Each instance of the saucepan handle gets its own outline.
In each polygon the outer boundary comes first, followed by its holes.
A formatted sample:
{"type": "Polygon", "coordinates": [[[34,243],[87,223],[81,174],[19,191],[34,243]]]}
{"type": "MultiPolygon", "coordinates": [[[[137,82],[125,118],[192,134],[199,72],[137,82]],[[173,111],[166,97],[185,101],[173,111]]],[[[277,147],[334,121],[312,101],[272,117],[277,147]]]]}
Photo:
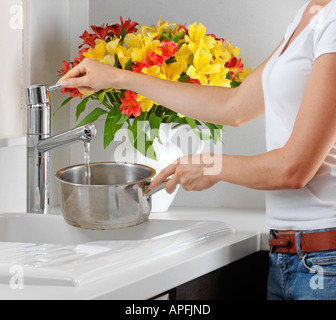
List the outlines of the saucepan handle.
{"type": "Polygon", "coordinates": [[[170,179],[167,179],[163,181],[160,185],[153,189],[150,188],[150,183],[147,184],[149,185],[146,185],[145,192],[146,196],[150,196],[161,190],[165,188],[166,185],[169,180],[170,179]]]}

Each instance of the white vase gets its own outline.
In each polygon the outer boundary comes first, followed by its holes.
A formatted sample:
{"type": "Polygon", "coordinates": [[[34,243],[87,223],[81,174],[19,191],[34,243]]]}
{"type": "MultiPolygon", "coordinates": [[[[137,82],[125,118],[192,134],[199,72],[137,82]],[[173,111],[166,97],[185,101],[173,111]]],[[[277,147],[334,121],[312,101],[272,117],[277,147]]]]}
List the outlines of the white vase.
{"type": "MultiPolygon", "coordinates": [[[[174,123],[162,123],[159,132],[161,143],[156,138],[153,145],[157,157],[157,161],[144,156],[144,155],[134,148],[127,136],[127,130],[121,129],[116,136],[115,140],[123,141],[115,148],[114,155],[115,161],[119,162],[140,163],[152,167],[158,173],[167,166],[183,155],[201,153],[203,148],[203,141],[194,135],[189,126],[186,125],[178,126],[174,123]]],[[[168,194],[164,189],[152,195],[152,212],[166,212],[171,205],[179,189],[179,185],[173,194],[168,194]]],[[[150,136],[148,123],[147,121],[144,127],[147,135],[150,136]]]]}

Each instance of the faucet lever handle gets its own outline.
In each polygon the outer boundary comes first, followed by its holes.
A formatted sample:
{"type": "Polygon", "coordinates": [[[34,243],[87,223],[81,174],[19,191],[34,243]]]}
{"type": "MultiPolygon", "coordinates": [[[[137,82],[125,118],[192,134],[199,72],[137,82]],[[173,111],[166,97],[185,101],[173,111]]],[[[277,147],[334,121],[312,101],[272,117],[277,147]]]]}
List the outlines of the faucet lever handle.
{"type": "Polygon", "coordinates": [[[61,83],[60,84],[56,84],[51,86],[49,86],[48,90],[50,91],[59,90],[57,89],[62,89],[63,87],[61,83]]]}

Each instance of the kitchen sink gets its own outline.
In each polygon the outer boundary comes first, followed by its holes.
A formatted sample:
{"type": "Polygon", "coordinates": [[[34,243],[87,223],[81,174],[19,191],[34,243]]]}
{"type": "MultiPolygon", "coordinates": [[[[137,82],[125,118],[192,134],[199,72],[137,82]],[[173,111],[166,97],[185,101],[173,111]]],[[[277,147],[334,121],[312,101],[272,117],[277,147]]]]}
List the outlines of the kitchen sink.
{"type": "Polygon", "coordinates": [[[123,272],[140,264],[147,263],[154,259],[166,258],[175,253],[193,246],[231,233],[233,229],[223,222],[214,221],[166,220],[153,219],[136,226],[121,229],[107,230],[89,230],[77,228],[67,224],[61,215],[21,214],[7,213],[0,214],[0,283],[8,282],[8,270],[14,265],[19,265],[24,269],[25,283],[38,284],[79,286],[93,281],[100,280],[109,275],[123,272]]]}

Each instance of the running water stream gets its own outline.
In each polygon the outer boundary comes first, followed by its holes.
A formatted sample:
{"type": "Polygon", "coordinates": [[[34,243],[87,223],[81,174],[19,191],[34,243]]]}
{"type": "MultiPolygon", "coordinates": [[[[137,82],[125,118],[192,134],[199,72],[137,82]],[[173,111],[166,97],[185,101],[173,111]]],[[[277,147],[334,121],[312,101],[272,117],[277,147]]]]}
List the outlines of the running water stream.
{"type": "Polygon", "coordinates": [[[86,172],[86,179],[85,183],[88,185],[92,184],[91,183],[91,177],[90,160],[90,141],[84,141],[84,161],[86,172]]]}

